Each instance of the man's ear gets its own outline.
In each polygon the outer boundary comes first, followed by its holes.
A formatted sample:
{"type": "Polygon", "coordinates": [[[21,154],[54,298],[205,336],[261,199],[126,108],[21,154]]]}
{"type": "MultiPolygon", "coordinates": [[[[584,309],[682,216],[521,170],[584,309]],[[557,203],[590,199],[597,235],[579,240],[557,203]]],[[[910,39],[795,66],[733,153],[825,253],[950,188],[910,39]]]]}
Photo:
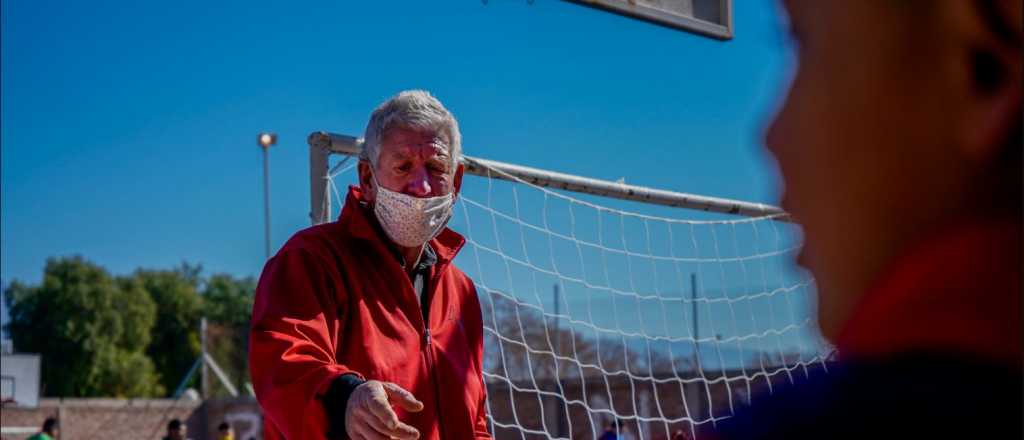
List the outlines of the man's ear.
{"type": "Polygon", "coordinates": [[[457,197],[461,190],[463,175],[464,177],[464,165],[460,164],[456,168],[453,182],[454,188],[453,195],[457,197]]]}
{"type": "Polygon", "coordinates": [[[360,160],[358,167],[359,182],[360,188],[363,194],[363,200],[369,203],[375,201],[376,190],[373,177],[373,168],[369,161],[364,160],[360,160]]]}
{"type": "Polygon", "coordinates": [[[1011,7],[997,7],[994,2],[967,2],[978,18],[975,22],[979,25],[963,36],[970,39],[963,47],[969,52],[965,55],[968,71],[969,100],[964,122],[960,129],[960,142],[968,159],[983,162],[990,161],[999,155],[1013,136],[1018,136],[1022,112],[1022,81],[1024,77],[1022,70],[1021,50],[1020,7],[1012,7],[1016,2],[1004,2],[1011,7]]]}

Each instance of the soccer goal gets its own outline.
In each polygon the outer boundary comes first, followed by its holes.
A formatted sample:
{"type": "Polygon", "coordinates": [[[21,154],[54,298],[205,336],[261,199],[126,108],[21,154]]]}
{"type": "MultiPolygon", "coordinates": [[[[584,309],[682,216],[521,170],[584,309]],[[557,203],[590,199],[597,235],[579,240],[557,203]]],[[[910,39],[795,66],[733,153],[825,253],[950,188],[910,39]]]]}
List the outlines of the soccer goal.
{"type": "MultiPolygon", "coordinates": [[[[484,379],[488,390],[487,406],[491,431],[497,439],[592,439],[613,428],[629,439],[670,439],[682,432],[688,438],[699,438],[755,395],[826,366],[834,350],[819,338],[811,317],[814,280],[791,265],[792,255],[799,247],[799,233],[782,210],[767,205],[689,194],[594,179],[465,156],[466,176],[450,227],[466,236],[467,244],[454,263],[475,281],[483,310],[485,341],[484,379]]],[[[337,217],[348,184],[355,184],[359,138],[317,131],[309,136],[310,153],[311,219],[315,225],[337,217]]]]}

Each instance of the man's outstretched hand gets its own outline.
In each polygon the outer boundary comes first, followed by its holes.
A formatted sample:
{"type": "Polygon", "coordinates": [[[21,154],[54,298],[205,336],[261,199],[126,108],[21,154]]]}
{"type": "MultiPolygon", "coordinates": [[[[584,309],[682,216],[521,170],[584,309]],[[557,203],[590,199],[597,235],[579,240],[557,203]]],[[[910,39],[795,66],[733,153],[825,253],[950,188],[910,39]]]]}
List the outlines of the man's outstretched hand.
{"type": "Polygon", "coordinates": [[[392,408],[392,404],[411,412],[417,412],[423,410],[423,404],[414,397],[411,393],[392,383],[370,380],[355,388],[349,398],[345,411],[345,429],[349,437],[354,440],[384,440],[389,439],[414,440],[419,437],[419,432],[413,427],[401,422],[392,408]]]}

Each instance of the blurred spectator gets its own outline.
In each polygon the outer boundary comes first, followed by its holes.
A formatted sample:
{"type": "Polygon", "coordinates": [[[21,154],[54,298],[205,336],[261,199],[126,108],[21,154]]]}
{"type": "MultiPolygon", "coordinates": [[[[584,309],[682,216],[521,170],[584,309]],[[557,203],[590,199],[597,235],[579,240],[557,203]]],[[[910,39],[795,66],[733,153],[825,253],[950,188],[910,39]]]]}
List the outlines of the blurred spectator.
{"type": "Polygon", "coordinates": [[[234,433],[233,429],[230,424],[225,421],[220,423],[218,427],[218,440],[234,440],[234,433]]]}
{"type": "Polygon", "coordinates": [[[679,429],[674,432],[672,436],[672,440],[690,440],[688,434],[686,434],[684,430],[680,429],[679,429]]]}
{"type": "Polygon", "coordinates": [[[621,434],[621,423],[618,419],[614,419],[606,424],[605,430],[602,434],[597,440],[624,440],[621,434]]]}
{"type": "Polygon", "coordinates": [[[28,438],[28,440],[52,440],[59,437],[59,425],[56,418],[52,417],[48,417],[43,424],[40,432],[28,438]]]}
{"type": "Polygon", "coordinates": [[[167,426],[167,434],[164,438],[164,440],[187,440],[187,426],[179,419],[172,419],[167,426]]]}
{"type": "Polygon", "coordinates": [[[752,406],[717,424],[719,438],[730,439],[1022,438],[1021,261],[1022,197],[1022,29],[1020,0],[854,1],[785,0],[798,63],[787,98],[767,133],[767,144],[778,163],[784,182],[783,206],[804,229],[804,245],[796,261],[814,274],[818,293],[817,318],[823,335],[838,347],[839,363],[754,400],[752,406]]]}

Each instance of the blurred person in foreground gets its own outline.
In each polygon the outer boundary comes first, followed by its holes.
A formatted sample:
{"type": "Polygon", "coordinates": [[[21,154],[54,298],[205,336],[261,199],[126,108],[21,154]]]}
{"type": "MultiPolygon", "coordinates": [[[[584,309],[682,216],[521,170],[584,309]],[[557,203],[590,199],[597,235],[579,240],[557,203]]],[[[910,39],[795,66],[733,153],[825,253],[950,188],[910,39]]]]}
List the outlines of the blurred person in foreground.
{"type": "Polygon", "coordinates": [[[175,418],[170,421],[167,426],[167,435],[162,440],[187,440],[187,426],[179,419],[175,418]]]}
{"type": "Polygon", "coordinates": [[[40,432],[29,437],[28,440],[52,440],[59,437],[59,425],[56,418],[52,417],[49,417],[45,419],[40,432]]]}
{"type": "Polygon", "coordinates": [[[785,182],[783,206],[803,228],[805,243],[797,261],[815,276],[818,292],[817,317],[822,334],[836,345],[840,361],[834,366],[756,399],[751,406],[717,425],[720,439],[887,438],[1021,438],[1022,409],[1021,284],[1022,272],[1021,1],[945,0],[912,1],[874,0],[853,1],[785,0],[799,63],[783,106],[767,131],[767,147],[776,159],[785,182]]]}
{"type": "Polygon", "coordinates": [[[230,424],[226,422],[221,422],[218,426],[218,440],[234,440],[234,431],[230,424]]]}
{"type": "Polygon", "coordinates": [[[350,188],[339,220],[297,232],[265,266],[256,293],[251,330],[250,367],[256,394],[265,414],[265,429],[288,439],[352,438],[357,439],[488,439],[482,371],[483,337],[481,310],[473,283],[451,262],[466,240],[446,226],[463,177],[461,138],[455,117],[435,98],[424,91],[405,91],[383,103],[371,114],[359,163],[359,186],[350,188]]]}

